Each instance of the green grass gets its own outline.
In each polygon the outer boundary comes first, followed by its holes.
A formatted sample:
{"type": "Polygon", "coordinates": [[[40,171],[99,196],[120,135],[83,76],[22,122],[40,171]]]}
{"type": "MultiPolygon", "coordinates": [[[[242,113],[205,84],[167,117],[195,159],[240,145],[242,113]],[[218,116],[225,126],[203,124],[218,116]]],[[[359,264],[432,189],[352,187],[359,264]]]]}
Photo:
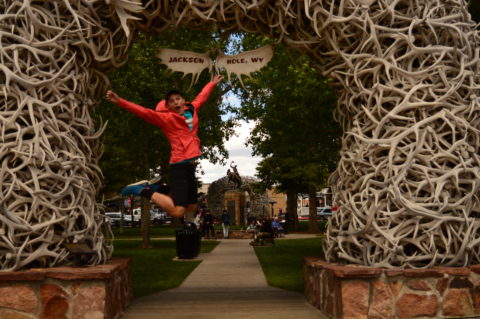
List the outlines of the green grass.
{"type": "MultiPolygon", "coordinates": [[[[181,229],[183,226],[161,225],[157,226],[150,226],[150,237],[170,237],[175,236],[175,229],[181,229]]],[[[115,238],[124,238],[137,237],[141,237],[141,230],[140,225],[136,227],[124,227],[123,234],[120,234],[120,228],[118,227],[114,228],[113,231],[115,238]]]]}
{"type": "Polygon", "coordinates": [[[260,262],[264,273],[267,279],[269,285],[288,290],[297,291],[303,293],[304,286],[303,275],[303,256],[322,256],[322,238],[317,237],[315,238],[301,239],[279,240],[275,240],[275,247],[269,247],[255,246],[255,252],[260,262]]]}
{"type": "MultiPolygon", "coordinates": [[[[140,249],[141,240],[115,240],[113,257],[129,257],[133,259],[131,266],[134,297],[138,297],[173,288],[178,287],[184,280],[196,267],[201,262],[197,261],[175,261],[171,260],[176,256],[176,243],[172,240],[152,240],[151,243],[153,247],[148,249],[140,249]]],[[[212,251],[219,242],[217,241],[201,241],[201,252],[206,253],[212,251]]]]}
{"type": "MultiPolygon", "coordinates": [[[[308,232],[308,227],[309,221],[299,221],[298,226],[298,232],[308,232]]],[[[322,221],[317,221],[318,227],[321,232],[325,232],[326,230],[327,221],[325,220],[320,220],[322,221]]]]}

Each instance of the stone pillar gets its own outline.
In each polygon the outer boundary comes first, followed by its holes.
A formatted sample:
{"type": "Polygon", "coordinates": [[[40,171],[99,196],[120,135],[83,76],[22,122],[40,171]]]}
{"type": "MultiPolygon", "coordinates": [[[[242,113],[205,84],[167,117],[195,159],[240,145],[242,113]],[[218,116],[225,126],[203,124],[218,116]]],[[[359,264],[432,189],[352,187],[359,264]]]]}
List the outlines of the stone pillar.
{"type": "Polygon", "coordinates": [[[235,209],[231,217],[232,222],[236,225],[245,225],[245,210],[246,196],[244,191],[234,190],[233,191],[229,191],[224,194],[224,208],[228,207],[228,201],[232,201],[236,204],[234,205],[235,209]]]}

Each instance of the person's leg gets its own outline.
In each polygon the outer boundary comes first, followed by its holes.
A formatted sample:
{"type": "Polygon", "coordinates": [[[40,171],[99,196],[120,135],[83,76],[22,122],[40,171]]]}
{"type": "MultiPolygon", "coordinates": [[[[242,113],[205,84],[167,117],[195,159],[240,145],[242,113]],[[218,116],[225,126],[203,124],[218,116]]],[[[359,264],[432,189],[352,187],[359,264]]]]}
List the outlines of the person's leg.
{"type": "Polygon", "coordinates": [[[216,238],[215,230],[213,224],[211,224],[210,227],[211,236],[213,239],[217,239],[216,238]]]}
{"type": "Polygon", "coordinates": [[[156,205],[165,210],[168,215],[177,218],[179,218],[185,215],[186,209],[184,206],[175,206],[175,205],[171,197],[157,192],[154,192],[151,197],[150,200],[156,205]]]}
{"type": "Polygon", "coordinates": [[[227,233],[227,228],[228,226],[226,224],[222,223],[223,235],[224,240],[226,237],[227,239],[228,234],[227,233]]]}
{"type": "MultiPolygon", "coordinates": [[[[191,210],[191,207],[189,207],[188,189],[189,183],[188,181],[189,177],[189,164],[176,164],[170,166],[171,186],[171,203],[174,207],[171,211],[171,216],[179,218],[184,216],[187,211],[191,210]]],[[[156,196],[157,200],[167,200],[167,199],[156,196]]],[[[166,213],[169,213],[168,209],[166,213]]],[[[173,207],[169,206],[171,208],[173,207]]]]}
{"type": "Polygon", "coordinates": [[[151,184],[146,181],[143,181],[131,184],[122,189],[121,194],[124,195],[129,195],[131,194],[148,198],[150,200],[156,205],[160,207],[167,212],[168,215],[179,218],[183,216],[186,210],[186,206],[175,205],[173,199],[169,196],[170,190],[165,184],[160,181],[156,183],[151,184]]]}
{"type": "Polygon", "coordinates": [[[187,195],[186,198],[186,204],[187,202],[185,213],[185,222],[193,222],[194,218],[197,207],[197,188],[195,176],[195,166],[191,164],[187,164],[185,169],[186,173],[186,189],[184,190],[187,195]]]}

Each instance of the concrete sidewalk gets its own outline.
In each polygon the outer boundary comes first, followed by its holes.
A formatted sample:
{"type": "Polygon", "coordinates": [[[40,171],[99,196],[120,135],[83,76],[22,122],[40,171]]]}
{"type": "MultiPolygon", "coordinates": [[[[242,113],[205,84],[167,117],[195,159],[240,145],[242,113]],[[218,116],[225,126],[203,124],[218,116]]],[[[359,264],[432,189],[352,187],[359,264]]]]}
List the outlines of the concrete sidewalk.
{"type": "Polygon", "coordinates": [[[241,319],[257,318],[266,319],[289,319],[293,318],[310,319],[321,319],[326,318],[315,308],[306,302],[302,294],[291,292],[268,286],[264,275],[253,249],[249,244],[249,240],[231,240],[222,240],[212,253],[200,255],[202,262],[178,288],[136,299],[122,318],[127,319],[151,319],[155,318],[174,319],[184,319],[189,318],[204,319],[241,319]]]}

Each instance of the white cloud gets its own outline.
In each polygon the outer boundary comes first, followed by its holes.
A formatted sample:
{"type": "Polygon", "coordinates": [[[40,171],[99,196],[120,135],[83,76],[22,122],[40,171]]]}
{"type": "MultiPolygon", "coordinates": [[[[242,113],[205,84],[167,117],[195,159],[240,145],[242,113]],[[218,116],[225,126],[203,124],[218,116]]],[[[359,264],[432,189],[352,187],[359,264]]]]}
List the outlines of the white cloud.
{"type": "Polygon", "coordinates": [[[201,166],[205,173],[206,174],[200,176],[204,183],[210,183],[225,176],[231,162],[233,161],[241,176],[254,176],[256,173],[256,167],[258,163],[262,158],[257,156],[252,156],[252,148],[245,146],[246,139],[250,136],[250,132],[254,126],[254,122],[249,122],[241,121],[240,126],[235,129],[238,136],[234,136],[228,141],[227,141],[225,146],[230,155],[226,166],[216,164],[215,166],[206,160],[201,160],[201,166]]]}

